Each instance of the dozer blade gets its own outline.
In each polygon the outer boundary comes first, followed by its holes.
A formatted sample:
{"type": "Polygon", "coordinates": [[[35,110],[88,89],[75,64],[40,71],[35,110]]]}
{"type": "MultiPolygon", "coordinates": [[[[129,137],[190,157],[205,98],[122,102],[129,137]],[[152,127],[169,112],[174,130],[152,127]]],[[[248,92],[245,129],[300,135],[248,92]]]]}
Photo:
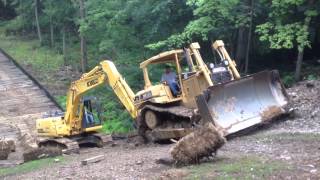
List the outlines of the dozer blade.
{"type": "Polygon", "coordinates": [[[222,84],[215,85],[211,87],[201,95],[196,98],[199,111],[202,117],[206,121],[212,121],[216,126],[220,127],[225,131],[225,135],[231,134],[247,128],[267,121],[279,116],[280,115],[286,113],[286,106],[289,100],[286,92],[281,82],[278,71],[274,70],[272,71],[264,71],[232,81],[222,84]]]}

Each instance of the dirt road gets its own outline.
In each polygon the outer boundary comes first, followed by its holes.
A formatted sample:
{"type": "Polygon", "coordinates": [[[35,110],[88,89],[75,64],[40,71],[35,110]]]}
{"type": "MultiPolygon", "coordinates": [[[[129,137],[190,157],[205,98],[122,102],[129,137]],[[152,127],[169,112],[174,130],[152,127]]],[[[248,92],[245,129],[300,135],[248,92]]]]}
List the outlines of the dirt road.
{"type": "Polygon", "coordinates": [[[54,166],[45,168],[24,174],[19,174],[5,177],[5,179],[179,179],[183,178],[190,179],[201,179],[226,178],[273,179],[319,179],[320,177],[320,111],[319,107],[320,85],[320,81],[313,81],[311,82],[303,82],[288,90],[290,96],[293,101],[292,107],[296,109],[296,114],[294,118],[287,117],[270,124],[259,128],[249,134],[234,138],[228,140],[227,144],[219,151],[217,157],[199,165],[183,167],[176,167],[173,165],[166,165],[157,163],[157,159],[168,157],[168,151],[172,145],[168,144],[164,145],[154,144],[135,146],[134,143],[128,143],[124,140],[120,141],[116,141],[118,145],[101,149],[93,148],[82,149],[80,155],[73,155],[65,157],[65,161],[54,166]],[[81,160],[98,155],[105,155],[105,159],[99,162],[85,166],[81,165],[81,160]]]}

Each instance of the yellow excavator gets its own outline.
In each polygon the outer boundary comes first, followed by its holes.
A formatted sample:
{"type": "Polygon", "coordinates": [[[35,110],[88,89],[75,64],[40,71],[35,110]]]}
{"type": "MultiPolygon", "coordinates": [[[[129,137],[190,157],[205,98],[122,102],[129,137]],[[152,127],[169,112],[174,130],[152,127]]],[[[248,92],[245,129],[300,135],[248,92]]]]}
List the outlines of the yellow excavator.
{"type": "Polygon", "coordinates": [[[91,99],[84,96],[86,92],[97,87],[98,85],[107,84],[112,87],[114,91],[125,106],[132,114],[137,113],[133,105],[132,100],[134,95],[111,61],[102,61],[99,66],[97,66],[87,73],[83,74],[79,80],[72,82],[67,95],[66,112],[62,115],[38,119],[36,123],[36,127],[38,135],[39,146],[55,146],[57,145],[69,152],[78,152],[80,144],[91,144],[100,147],[109,142],[111,137],[104,134],[98,133],[102,128],[101,120],[97,114],[94,114],[91,99]]]}
{"type": "Polygon", "coordinates": [[[90,101],[83,100],[83,94],[87,91],[105,83],[109,85],[135,121],[139,134],[152,141],[172,139],[178,139],[188,134],[205,121],[211,121],[216,126],[223,130],[225,136],[264,122],[287,112],[288,97],[282,84],[277,71],[265,71],[242,78],[236,68],[235,61],[230,58],[221,40],[216,40],[211,47],[217,52],[219,61],[215,63],[205,64],[200,54],[200,47],[198,43],[192,43],[188,48],[173,50],[161,53],[144,61],[139,65],[143,72],[144,84],[144,89],[135,94],[128,85],[111,61],[106,60],[89,72],[85,74],[77,81],[73,82],[68,92],[66,112],[64,116],[41,119],[37,120],[37,133],[44,138],[43,143],[57,142],[68,148],[68,142],[71,146],[77,146],[83,142],[95,142],[100,145],[104,143],[102,135],[96,132],[101,128],[101,122],[93,123],[87,123],[90,115],[90,101]],[[175,67],[178,93],[174,94],[167,83],[163,82],[152,84],[149,76],[148,67],[161,64],[170,64],[175,67]]]}

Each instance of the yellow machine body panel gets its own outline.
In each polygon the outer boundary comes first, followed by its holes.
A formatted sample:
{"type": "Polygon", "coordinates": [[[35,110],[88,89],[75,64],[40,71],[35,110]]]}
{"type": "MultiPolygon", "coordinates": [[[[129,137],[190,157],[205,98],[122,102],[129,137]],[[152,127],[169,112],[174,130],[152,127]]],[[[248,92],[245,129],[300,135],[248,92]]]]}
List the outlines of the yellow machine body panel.
{"type": "Polygon", "coordinates": [[[147,101],[150,102],[160,104],[165,104],[174,102],[179,101],[183,98],[179,97],[174,97],[171,91],[169,86],[164,84],[158,84],[149,87],[141,91],[137,92],[137,93],[135,96],[135,105],[138,106],[142,104],[147,101]]]}
{"type": "Polygon", "coordinates": [[[38,134],[40,134],[43,136],[48,136],[61,137],[70,135],[70,127],[68,126],[66,126],[65,122],[63,119],[63,117],[48,117],[50,118],[46,118],[39,120],[37,120],[36,127],[38,134]]]}

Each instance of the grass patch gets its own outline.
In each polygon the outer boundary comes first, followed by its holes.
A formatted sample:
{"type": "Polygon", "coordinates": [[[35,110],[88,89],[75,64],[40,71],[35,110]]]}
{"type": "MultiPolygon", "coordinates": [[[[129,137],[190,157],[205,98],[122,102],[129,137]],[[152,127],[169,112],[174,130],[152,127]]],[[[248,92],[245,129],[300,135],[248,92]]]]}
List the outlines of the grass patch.
{"type": "Polygon", "coordinates": [[[5,36],[1,35],[0,38],[1,39],[0,43],[0,47],[13,57],[17,61],[21,64],[25,66],[31,66],[35,70],[39,72],[50,72],[57,71],[64,64],[62,55],[46,47],[41,47],[37,40],[21,39],[11,36],[5,36]]]}
{"type": "Polygon", "coordinates": [[[289,170],[290,168],[288,165],[280,161],[273,161],[271,162],[259,157],[251,156],[245,156],[247,157],[242,157],[238,159],[226,160],[219,160],[215,162],[211,163],[204,163],[199,165],[195,165],[187,167],[188,175],[187,179],[254,179],[252,178],[258,179],[262,179],[267,178],[273,174],[277,173],[283,170],[289,170]]]}
{"type": "Polygon", "coordinates": [[[59,157],[55,157],[43,159],[31,161],[25,163],[11,168],[4,168],[0,169],[0,177],[16,174],[25,173],[40,169],[45,167],[49,167],[58,163],[54,162],[54,159],[58,158],[60,160],[59,163],[63,163],[65,162],[65,158],[61,156],[57,156],[59,157]]]}
{"type": "Polygon", "coordinates": [[[65,110],[66,106],[66,100],[67,96],[65,95],[61,95],[63,96],[56,96],[54,97],[58,104],[65,110]]]}

